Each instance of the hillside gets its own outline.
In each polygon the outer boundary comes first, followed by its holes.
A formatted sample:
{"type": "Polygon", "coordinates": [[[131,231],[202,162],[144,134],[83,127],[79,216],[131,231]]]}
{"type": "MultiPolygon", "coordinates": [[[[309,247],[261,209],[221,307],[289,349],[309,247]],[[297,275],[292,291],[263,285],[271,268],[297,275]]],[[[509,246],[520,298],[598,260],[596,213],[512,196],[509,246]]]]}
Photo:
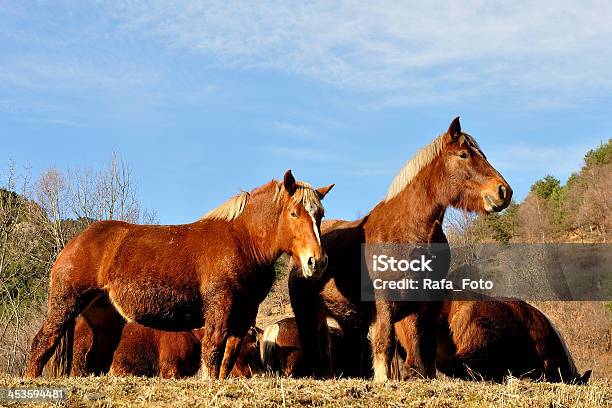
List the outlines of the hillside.
{"type": "Polygon", "coordinates": [[[522,202],[511,204],[504,212],[470,220],[452,220],[449,224],[449,235],[454,242],[469,239],[478,242],[609,242],[612,234],[612,199],[610,195],[610,180],[612,180],[612,138],[584,155],[582,168],[570,176],[565,184],[552,175],[547,175],[534,182],[529,193],[522,202]]]}

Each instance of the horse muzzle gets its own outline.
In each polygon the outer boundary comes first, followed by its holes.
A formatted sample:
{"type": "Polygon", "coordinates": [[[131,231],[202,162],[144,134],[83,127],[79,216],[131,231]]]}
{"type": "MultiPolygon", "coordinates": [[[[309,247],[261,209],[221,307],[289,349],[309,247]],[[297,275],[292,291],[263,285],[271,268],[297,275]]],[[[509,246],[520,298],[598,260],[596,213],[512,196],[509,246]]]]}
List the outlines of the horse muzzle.
{"type": "Polygon", "coordinates": [[[304,257],[300,257],[301,264],[304,277],[310,279],[319,279],[324,272],[328,264],[328,258],[325,253],[321,258],[317,259],[313,256],[304,257]]]}
{"type": "Polygon", "coordinates": [[[513,192],[509,185],[500,183],[495,186],[495,188],[486,191],[482,193],[482,197],[485,211],[488,213],[497,212],[501,211],[506,208],[510,204],[513,192]]]}

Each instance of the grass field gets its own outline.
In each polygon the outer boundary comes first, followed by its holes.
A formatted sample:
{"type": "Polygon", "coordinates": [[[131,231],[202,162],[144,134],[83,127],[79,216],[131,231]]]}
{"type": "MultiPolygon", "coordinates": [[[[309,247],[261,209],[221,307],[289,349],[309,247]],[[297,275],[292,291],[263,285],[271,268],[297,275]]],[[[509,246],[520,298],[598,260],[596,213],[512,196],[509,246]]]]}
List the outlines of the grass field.
{"type": "MultiPolygon", "coordinates": [[[[238,379],[219,381],[193,379],[179,380],[150,379],[131,377],[120,378],[109,376],[81,378],[25,380],[18,377],[0,376],[0,387],[66,387],[69,396],[66,406],[73,407],[138,407],[161,406],[167,407],[216,406],[317,406],[340,407],[348,406],[367,407],[379,406],[392,407],[472,407],[485,408],[491,406],[522,407],[604,407],[612,405],[612,384],[607,380],[597,380],[588,386],[577,386],[560,384],[538,383],[511,379],[504,384],[495,384],[444,379],[429,381],[389,382],[383,385],[363,380],[300,380],[273,378],[238,379]]],[[[32,406],[43,406],[51,404],[37,403],[32,406]]],[[[0,401],[0,405],[8,404],[0,401]]]]}

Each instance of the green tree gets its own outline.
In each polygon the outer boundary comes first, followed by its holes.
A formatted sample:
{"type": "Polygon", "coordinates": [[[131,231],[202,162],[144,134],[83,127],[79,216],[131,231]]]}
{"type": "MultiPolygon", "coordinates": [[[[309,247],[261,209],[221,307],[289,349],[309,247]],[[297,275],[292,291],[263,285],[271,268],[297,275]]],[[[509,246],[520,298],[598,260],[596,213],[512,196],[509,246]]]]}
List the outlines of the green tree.
{"type": "Polygon", "coordinates": [[[543,179],[537,180],[531,187],[531,191],[538,195],[541,198],[547,200],[556,192],[561,189],[561,184],[560,180],[551,175],[546,175],[543,179]]]}
{"type": "Polygon", "coordinates": [[[512,201],[506,210],[501,213],[494,213],[489,215],[485,218],[485,222],[487,233],[485,234],[497,242],[504,243],[508,243],[516,234],[516,230],[517,214],[519,206],[516,202],[512,201]]]}
{"type": "Polygon", "coordinates": [[[590,166],[607,164],[612,161],[612,139],[608,139],[607,143],[601,143],[599,147],[591,150],[587,152],[584,158],[585,167],[590,167],[590,166]]]}

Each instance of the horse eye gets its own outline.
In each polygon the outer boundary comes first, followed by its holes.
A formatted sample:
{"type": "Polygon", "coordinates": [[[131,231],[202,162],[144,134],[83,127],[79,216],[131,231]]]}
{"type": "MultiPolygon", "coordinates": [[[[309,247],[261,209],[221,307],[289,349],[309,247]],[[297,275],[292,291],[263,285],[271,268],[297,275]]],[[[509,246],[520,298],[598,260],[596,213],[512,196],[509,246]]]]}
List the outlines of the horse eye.
{"type": "Polygon", "coordinates": [[[462,151],[459,155],[459,157],[463,159],[467,159],[469,157],[469,153],[466,151],[462,151]]]}
{"type": "Polygon", "coordinates": [[[296,218],[298,217],[296,212],[294,211],[293,210],[290,214],[290,215],[292,218],[296,218]]]}

